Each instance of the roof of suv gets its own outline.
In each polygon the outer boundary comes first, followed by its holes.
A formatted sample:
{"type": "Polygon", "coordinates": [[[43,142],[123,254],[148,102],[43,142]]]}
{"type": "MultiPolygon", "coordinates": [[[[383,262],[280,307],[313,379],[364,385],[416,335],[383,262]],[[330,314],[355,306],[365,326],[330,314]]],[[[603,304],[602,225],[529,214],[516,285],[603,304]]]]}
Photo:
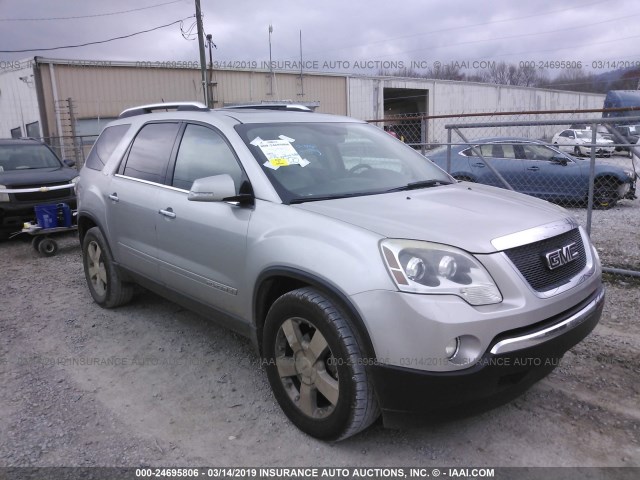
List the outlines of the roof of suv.
{"type": "Polygon", "coordinates": [[[302,111],[284,110],[252,109],[248,108],[236,109],[227,108],[212,110],[211,113],[218,115],[224,115],[233,118],[241,123],[286,123],[319,122],[340,122],[361,123],[361,121],[348,117],[337,116],[332,114],[315,113],[302,111]]]}
{"type": "Polygon", "coordinates": [[[315,113],[308,108],[300,105],[268,104],[235,106],[213,109],[209,109],[204,105],[197,102],[176,102],[172,103],[153,104],[134,107],[125,110],[118,116],[118,121],[130,123],[134,119],[144,121],[169,118],[189,120],[189,119],[206,121],[207,117],[213,116],[219,119],[232,119],[239,123],[296,123],[319,122],[339,122],[362,123],[362,121],[347,117],[328,114],[315,113]]]}

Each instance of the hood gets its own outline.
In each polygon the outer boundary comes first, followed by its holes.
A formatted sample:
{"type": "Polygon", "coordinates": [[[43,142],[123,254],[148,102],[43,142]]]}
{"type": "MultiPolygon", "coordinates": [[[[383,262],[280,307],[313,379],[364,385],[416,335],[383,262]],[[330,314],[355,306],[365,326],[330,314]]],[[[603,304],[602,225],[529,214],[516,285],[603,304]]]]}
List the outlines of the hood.
{"type": "Polygon", "coordinates": [[[324,215],[374,232],[384,237],[422,240],[456,246],[472,253],[489,253],[497,251],[491,243],[493,239],[559,220],[565,220],[569,215],[564,209],[535,198],[502,189],[476,184],[461,183],[425,189],[297,204],[293,207],[324,215]]]}
{"type": "Polygon", "coordinates": [[[49,168],[30,169],[5,171],[0,173],[0,185],[17,188],[18,187],[28,185],[49,185],[58,183],[68,182],[79,175],[76,169],[66,167],[53,167],[49,168]]]}

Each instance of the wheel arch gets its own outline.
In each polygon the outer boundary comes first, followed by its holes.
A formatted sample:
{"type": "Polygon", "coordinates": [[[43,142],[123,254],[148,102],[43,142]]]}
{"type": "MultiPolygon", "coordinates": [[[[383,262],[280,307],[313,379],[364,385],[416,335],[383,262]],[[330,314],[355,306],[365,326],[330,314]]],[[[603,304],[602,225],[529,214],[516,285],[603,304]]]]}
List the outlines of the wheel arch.
{"type": "Polygon", "coordinates": [[[79,215],[78,214],[77,224],[80,243],[82,244],[87,231],[92,228],[98,226],[104,235],[104,229],[101,228],[95,218],[89,214],[84,213],[79,215]]]}
{"type": "Polygon", "coordinates": [[[606,171],[597,173],[594,177],[594,184],[605,181],[608,182],[615,181],[618,186],[627,179],[621,177],[615,172],[606,171]]]}
{"type": "Polygon", "coordinates": [[[347,321],[352,324],[353,330],[359,341],[362,352],[364,356],[371,359],[375,359],[375,353],[371,339],[364,323],[358,311],[345,293],[338,287],[330,281],[310,273],[290,267],[272,267],[263,271],[258,277],[254,291],[252,307],[258,351],[262,354],[262,334],[265,319],[271,305],[282,295],[290,291],[305,287],[311,287],[315,288],[335,302],[347,315],[347,321]]]}
{"type": "Polygon", "coordinates": [[[107,231],[95,217],[88,213],[83,213],[78,215],[77,224],[78,228],[79,240],[81,246],[83,245],[86,234],[91,228],[96,227],[99,229],[103,237],[110,255],[115,261],[115,266],[118,270],[121,276],[128,281],[132,281],[129,275],[125,270],[121,269],[119,264],[115,257],[106,232],[107,231]]]}

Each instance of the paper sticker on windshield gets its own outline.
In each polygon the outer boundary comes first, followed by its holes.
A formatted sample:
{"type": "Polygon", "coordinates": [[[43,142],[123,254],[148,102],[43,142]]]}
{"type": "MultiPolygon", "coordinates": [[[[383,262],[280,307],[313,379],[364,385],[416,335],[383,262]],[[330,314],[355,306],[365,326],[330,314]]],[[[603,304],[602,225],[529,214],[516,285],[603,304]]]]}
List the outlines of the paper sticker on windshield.
{"type": "Polygon", "coordinates": [[[290,164],[287,159],[283,158],[275,158],[269,160],[269,164],[274,167],[288,166],[290,164]]]}
{"type": "Polygon", "coordinates": [[[251,144],[257,146],[268,160],[263,165],[268,168],[276,170],[281,167],[295,165],[306,166],[309,162],[301,157],[291,144],[295,140],[287,137],[281,136],[281,138],[276,140],[263,140],[258,137],[251,142],[251,144]]]}

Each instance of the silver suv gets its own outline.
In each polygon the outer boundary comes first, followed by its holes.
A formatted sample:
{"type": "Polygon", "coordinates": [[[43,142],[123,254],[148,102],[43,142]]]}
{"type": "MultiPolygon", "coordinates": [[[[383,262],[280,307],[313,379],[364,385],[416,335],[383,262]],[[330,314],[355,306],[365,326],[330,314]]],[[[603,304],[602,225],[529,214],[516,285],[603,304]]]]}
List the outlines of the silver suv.
{"type": "Polygon", "coordinates": [[[128,109],[102,132],[83,168],[78,186],[78,223],[89,292],[98,304],[109,309],[130,301],[135,282],[248,336],[255,344],[277,401],[294,424],[309,435],[328,440],[342,439],[363,430],[382,414],[385,425],[401,423],[408,415],[437,419],[468,414],[510,400],[553,370],[565,352],[588,334],[600,320],[604,299],[599,258],[587,235],[565,210],[544,201],[501,189],[455,180],[429,161],[381,129],[357,120],[284,107],[280,110],[235,108],[211,110],[197,104],[161,104],[128,109]]]}

